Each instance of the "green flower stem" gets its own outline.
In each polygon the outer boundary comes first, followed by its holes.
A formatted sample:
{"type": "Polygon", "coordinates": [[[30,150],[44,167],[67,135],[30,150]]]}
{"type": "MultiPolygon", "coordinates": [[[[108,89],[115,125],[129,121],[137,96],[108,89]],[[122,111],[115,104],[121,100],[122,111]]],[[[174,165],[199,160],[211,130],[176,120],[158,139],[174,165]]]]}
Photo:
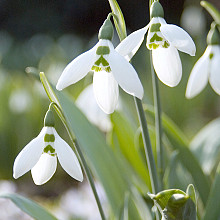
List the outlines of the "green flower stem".
{"type": "Polygon", "coordinates": [[[151,185],[153,194],[156,194],[158,191],[159,193],[159,185],[157,173],[156,166],[152,150],[152,148],[149,134],[148,129],[147,123],[143,107],[142,102],[141,100],[135,97],[134,98],[137,110],[140,123],[142,130],[142,134],[144,145],[145,153],[147,161],[150,177],[151,181],[151,185]]]}
{"type": "Polygon", "coordinates": [[[91,172],[87,164],[80,147],[74,136],[71,131],[70,126],[69,126],[67,121],[60,108],[56,103],[52,102],[53,103],[50,103],[49,109],[50,109],[52,105],[53,105],[57,113],[65,127],[72,143],[75,147],[76,149],[82,165],[88,180],[91,187],[100,213],[102,220],[106,220],[106,218],[97,192],[96,189],[91,172]]]}
{"type": "Polygon", "coordinates": [[[153,90],[154,102],[155,120],[156,138],[157,159],[157,166],[159,174],[159,178],[161,186],[160,188],[164,189],[163,188],[163,184],[164,166],[164,150],[162,144],[162,132],[161,113],[161,107],[159,89],[158,80],[157,76],[154,71],[154,69],[152,63],[152,52],[150,52],[151,68],[152,80],[153,90]]]}

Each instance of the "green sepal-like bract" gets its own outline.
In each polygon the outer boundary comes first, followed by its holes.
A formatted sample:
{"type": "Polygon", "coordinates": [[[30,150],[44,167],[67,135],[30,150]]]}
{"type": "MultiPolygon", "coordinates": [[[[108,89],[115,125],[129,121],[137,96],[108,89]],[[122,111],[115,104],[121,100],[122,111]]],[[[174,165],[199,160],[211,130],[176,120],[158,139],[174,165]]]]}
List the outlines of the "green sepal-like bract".
{"type": "Polygon", "coordinates": [[[164,15],[164,11],[162,5],[158,2],[160,1],[156,1],[151,5],[150,12],[150,18],[152,19],[154,17],[162,17],[163,19],[164,15]]]}
{"type": "Polygon", "coordinates": [[[99,40],[102,39],[110,40],[110,41],[112,40],[114,31],[112,23],[110,20],[111,19],[106,19],[101,27],[99,31],[99,35],[98,36],[99,40]]]}
{"type": "Polygon", "coordinates": [[[153,194],[149,194],[150,198],[154,200],[155,204],[158,208],[165,219],[170,220],[175,220],[179,219],[184,220],[196,220],[196,204],[195,193],[193,185],[192,184],[188,186],[187,191],[186,193],[181,190],[177,189],[173,189],[165,190],[160,192],[155,195],[153,194]]]}
{"type": "Polygon", "coordinates": [[[55,126],[55,122],[54,117],[52,110],[49,109],[46,113],[44,120],[44,126],[50,127],[54,127],[55,126]]]}
{"type": "Polygon", "coordinates": [[[209,32],[207,36],[207,44],[209,45],[213,45],[220,44],[220,34],[217,28],[217,25],[214,21],[211,25],[210,31],[209,32]]]}

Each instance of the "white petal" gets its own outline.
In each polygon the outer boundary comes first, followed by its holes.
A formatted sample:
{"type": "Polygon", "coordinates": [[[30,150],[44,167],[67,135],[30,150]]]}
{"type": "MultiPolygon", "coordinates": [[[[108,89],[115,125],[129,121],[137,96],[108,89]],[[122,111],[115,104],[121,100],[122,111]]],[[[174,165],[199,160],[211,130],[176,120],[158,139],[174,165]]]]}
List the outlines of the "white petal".
{"type": "Polygon", "coordinates": [[[220,46],[218,45],[214,45],[213,44],[212,49],[213,56],[210,63],[210,74],[209,81],[212,87],[217,94],[220,95],[220,74],[219,70],[220,64],[220,46]]]}
{"type": "Polygon", "coordinates": [[[55,138],[55,150],[57,154],[58,159],[63,169],[73,178],[79,181],[83,181],[83,176],[82,172],[81,167],[77,158],[75,154],[69,145],[60,137],[56,131],[54,132],[55,138]]]}
{"type": "Polygon", "coordinates": [[[160,30],[161,32],[168,42],[174,46],[179,50],[183,52],[187,53],[192,56],[194,56],[196,51],[196,48],[194,43],[192,39],[188,33],[184,30],[176,25],[164,24],[165,25],[161,25],[160,30]]]}
{"type": "Polygon", "coordinates": [[[129,94],[130,94],[139,98],[140,99],[144,98],[143,97],[144,92],[143,87],[137,73],[131,64],[122,56],[114,50],[112,50],[108,58],[108,61],[110,65],[113,75],[117,82],[123,90],[129,94]]]}
{"type": "Polygon", "coordinates": [[[15,160],[13,168],[13,176],[16,180],[18,178],[27,172],[31,169],[32,169],[39,159],[42,153],[44,145],[44,137],[46,129],[45,127],[41,130],[40,134],[24,147],[23,149],[18,155],[15,160]]]}
{"type": "Polygon", "coordinates": [[[92,84],[88,86],[80,93],[75,103],[77,103],[76,104],[90,121],[101,129],[102,131],[107,132],[112,128],[111,122],[109,116],[101,110],[101,109],[98,105],[94,95],[93,89],[93,85],[92,84]]]}
{"type": "Polygon", "coordinates": [[[136,31],[132,33],[123,40],[115,49],[115,50],[123,56],[129,61],[137,51],[141,45],[144,39],[144,37],[146,33],[149,26],[149,23],[147,26],[136,31]]]}
{"type": "Polygon", "coordinates": [[[177,86],[180,81],[182,76],[182,67],[180,58],[177,49],[171,45],[167,48],[162,48],[160,47],[156,49],[152,50],[152,54],[153,64],[155,71],[159,79],[165,84],[171,87],[177,86]]]}
{"type": "Polygon", "coordinates": [[[199,94],[204,88],[207,85],[209,73],[209,65],[210,63],[209,56],[211,48],[209,47],[208,46],[206,50],[204,53],[201,58],[197,61],[192,70],[187,84],[186,95],[187,98],[192,98],[199,94]]]}
{"type": "Polygon", "coordinates": [[[67,66],[62,73],[62,74],[59,79],[57,84],[56,87],[57,90],[61,90],[72,84],[76,83],[77,82],[87,75],[87,74],[91,69],[95,61],[96,57],[95,50],[96,52],[97,45],[97,43],[93,48],[86,52],[80,55],[67,65],[67,66]]]}
{"type": "Polygon", "coordinates": [[[40,158],[36,165],[31,169],[31,172],[33,180],[36,185],[41,185],[47,182],[54,174],[56,170],[57,164],[57,160],[56,156],[52,156],[46,153],[43,153],[40,158]]]}
{"type": "Polygon", "coordinates": [[[111,72],[109,73],[104,71],[100,71],[98,72],[94,72],[93,83],[93,89],[95,98],[99,106],[106,114],[110,114],[114,112],[115,109],[118,102],[118,92],[119,94],[118,88],[118,84],[114,78],[113,74],[111,72]]]}

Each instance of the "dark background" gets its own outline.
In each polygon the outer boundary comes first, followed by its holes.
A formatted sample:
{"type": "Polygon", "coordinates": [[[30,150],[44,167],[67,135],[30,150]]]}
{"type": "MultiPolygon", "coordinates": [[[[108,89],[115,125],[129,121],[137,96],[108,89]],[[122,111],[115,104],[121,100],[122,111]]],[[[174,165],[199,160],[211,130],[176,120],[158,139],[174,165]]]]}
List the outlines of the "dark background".
{"type": "MultiPolygon", "coordinates": [[[[24,40],[32,36],[37,33],[44,33],[52,35],[56,37],[66,33],[73,33],[90,37],[96,33],[105,18],[110,11],[110,8],[107,0],[37,0],[33,1],[27,0],[0,0],[0,28],[8,31],[11,35],[19,40],[24,40]]],[[[132,31],[144,26],[149,21],[148,0],[118,0],[118,2],[121,7],[126,19],[127,28],[132,31]]],[[[185,5],[189,2],[182,0],[160,0],[161,3],[164,8],[165,13],[165,17],[168,23],[172,23],[179,24],[181,14],[185,5]]],[[[211,1],[218,7],[220,6],[220,2],[216,0],[211,1]]],[[[200,1],[189,1],[190,4],[198,5],[200,1]]]]}

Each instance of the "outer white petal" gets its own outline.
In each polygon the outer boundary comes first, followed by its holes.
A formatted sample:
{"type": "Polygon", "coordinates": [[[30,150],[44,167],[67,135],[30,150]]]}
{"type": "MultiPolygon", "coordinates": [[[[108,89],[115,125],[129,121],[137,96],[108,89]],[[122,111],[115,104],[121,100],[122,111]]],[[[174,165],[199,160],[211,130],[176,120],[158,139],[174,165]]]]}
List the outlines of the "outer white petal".
{"type": "Polygon", "coordinates": [[[210,63],[210,72],[209,81],[212,87],[216,93],[220,95],[220,70],[219,72],[220,64],[220,46],[218,45],[214,45],[213,44],[212,49],[213,56],[210,63]]]}
{"type": "Polygon", "coordinates": [[[167,48],[162,48],[160,47],[156,49],[152,50],[153,65],[156,73],[159,79],[165,84],[171,87],[177,86],[180,81],[182,76],[182,67],[180,58],[177,49],[171,45],[167,48]]]}
{"type": "Polygon", "coordinates": [[[67,66],[62,73],[62,74],[59,79],[57,84],[56,87],[57,90],[61,90],[68,86],[77,82],[87,75],[87,74],[91,69],[95,61],[96,57],[95,53],[98,44],[96,44],[93,48],[86,52],[80,55],[67,65],[67,66]]]}
{"type": "Polygon", "coordinates": [[[212,49],[208,46],[206,50],[200,59],[197,61],[192,70],[188,81],[186,92],[186,97],[188,98],[192,98],[199,94],[204,88],[207,84],[209,75],[209,63],[210,65],[209,55],[211,50],[212,49]]]}
{"type": "Polygon", "coordinates": [[[57,158],[56,156],[52,156],[46,153],[43,153],[40,158],[36,165],[31,169],[31,172],[33,180],[36,185],[41,185],[47,182],[54,174],[56,170],[57,164],[57,158]]]}
{"type": "Polygon", "coordinates": [[[115,79],[112,73],[111,72],[109,73],[104,71],[100,71],[98,72],[94,72],[93,83],[93,89],[95,98],[99,106],[106,114],[110,114],[114,112],[115,109],[118,102],[118,95],[119,91],[118,88],[118,84],[115,79]]]}
{"type": "Polygon", "coordinates": [[[149,24],[143,28],[140,29],[132,33],[123,40],[115,49],[115,50],[123,56],[129,61],[137,51],[141,45],[144,39],[144,37],[146,33],[149,26],[149,24]]]}
{"type": "Polygon", "coordinates": [[[109,131],[112,127],[110,119],[108,115],[104,113],[98,105],[94,95],[93,89],[93,85],[92,84],[88,86],[80,93],[80,94],[77,99],[76,102],[77,105],[90,121],[97,126],[102,130],[105,132],[109,131]]]}
{"type": "Polygon", "coordinates": [[[144,92],[143,87],[137,73],[131,64],[122,56],[114,50],[113,49],[109,55],[108,60],[108,61],[114,77],[123,90],[129,94],[133,95],[139,98],[140,99],[144,98],[143,97],[144,92]]]}
{"type": "Polygon", "coordinates": [[[192,39],[188,33],[184,30],[176,25],[164,24],[165,25],[161,25],[160,30],[163,35],[168,42],[174,46],[179,50],[186,53],[191,54],[189,55],[194,56],[196,51],[196,48],[194,43],[192,39]]]}
{"type": "Polygon", "coordinates": [[[56,131],[54,131],[55,139],[55,150],[57,154],[58,159],[63,169],[73,178],[79,181],[81,181],[83,180],[83,176],[82,172],[81,167],[77,158],[75,154],[69,145],[60,137],[56,131]]]}
{"type": "Polygon", "coordinates": [[[27,172],[31,169],[32,169],[39,159],[42,153],[44,145],[44,137],[46,129],[47,128],[43,128],[38,136],[35,138],[23,148],[23,149],[18,155],[15,160],[13,168],[13,177],[17,179],[18,178],[27,172]]]}

